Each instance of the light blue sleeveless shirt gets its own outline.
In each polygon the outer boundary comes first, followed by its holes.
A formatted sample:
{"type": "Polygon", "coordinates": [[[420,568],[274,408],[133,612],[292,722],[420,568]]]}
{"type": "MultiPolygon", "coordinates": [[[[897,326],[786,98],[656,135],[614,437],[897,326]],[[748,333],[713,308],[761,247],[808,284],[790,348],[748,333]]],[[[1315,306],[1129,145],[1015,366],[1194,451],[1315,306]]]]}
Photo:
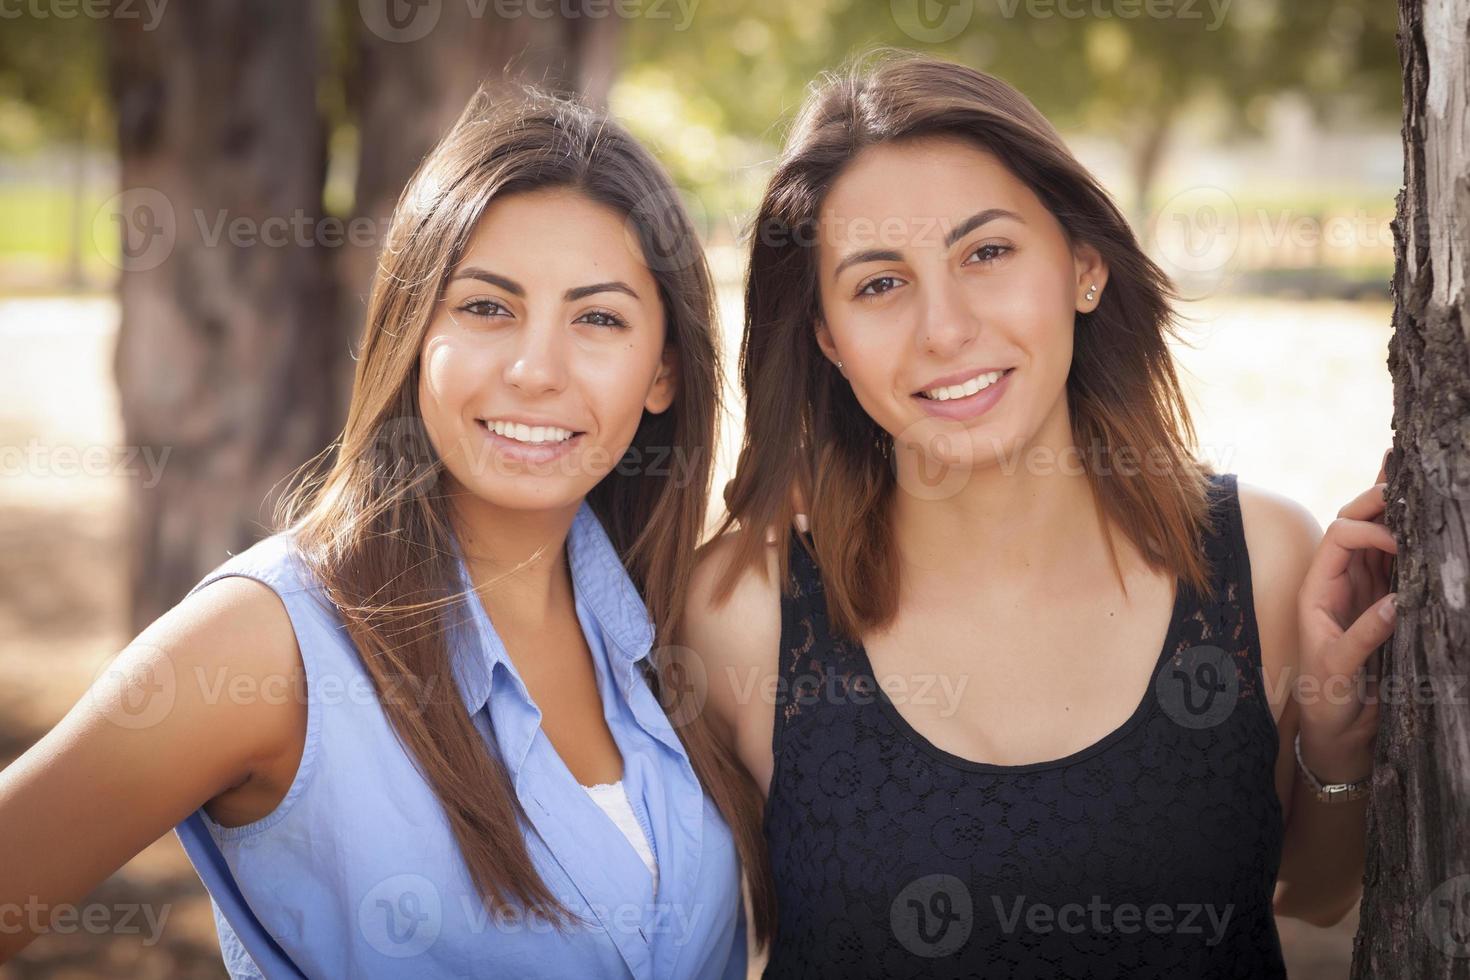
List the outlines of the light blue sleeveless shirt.
{"type": "MultiPolygon", "coordinates": [[[[637,666],[651,651],[653,628],[644,605],[596,515],[584,501],[571,526],[567,547],[577,615],[593,655],[607,723],[623,756],[626,791],[652,847],[660,875],[658,889],[632,845],[571,774],[540,727],[540,715],[478,599],[471,594],[451,640],[460,694],[491,751],[499,750],[529,823],[521,826],[532,860],[553,894],[583,920],[557,933],[545,919],[499,917],[479,898],[437,798],[394,733],[338,615],[283,533],[269,537],[221,564],[190,591],[232,574],[257,579],[280,595],[293,625],[307,676],[307,733],[302,761],[287,794],[274,812],[244,827],[223,828],[199,808],[175,829],[210,894],[224,959],[232,977],[301,977],[715,978],[744,980],[746,943],[738,861],[730,830],[698,782],[681,742],[637,666]]],[[[470,588],[462,559],[460,581],[470,588]]]]}

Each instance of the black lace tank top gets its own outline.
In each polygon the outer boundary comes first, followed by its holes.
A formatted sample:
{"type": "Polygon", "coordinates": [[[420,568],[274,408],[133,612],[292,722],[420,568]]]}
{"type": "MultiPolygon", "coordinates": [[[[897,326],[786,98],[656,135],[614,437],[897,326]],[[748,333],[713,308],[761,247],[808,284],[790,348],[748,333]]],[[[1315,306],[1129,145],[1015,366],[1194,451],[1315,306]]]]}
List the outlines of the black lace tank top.
{"type": "Polygon", "coordinates": [[[820,574],[799,536],[791,535],[790,595],[782,594],[781,672],[773,737],[774,769],[764,818],[779,904],[778,930],[765,978],[1190,978],[1272,978],[1286,975],[1271,905],[1283,838],[1282,812],[1273,781],[1279,740],[1265,690],[1235,474],[1211,476],[1211,524],[1205,543],[1213,574],[1212,595],[1202,596],[1178,582],[1172,620],[1145,695],[1125,723],[1090,746],[1054,761],[1010,766],[967,761],[933,745],[909,725],[877,683],[863,647],[829,634],[820,574]]]}

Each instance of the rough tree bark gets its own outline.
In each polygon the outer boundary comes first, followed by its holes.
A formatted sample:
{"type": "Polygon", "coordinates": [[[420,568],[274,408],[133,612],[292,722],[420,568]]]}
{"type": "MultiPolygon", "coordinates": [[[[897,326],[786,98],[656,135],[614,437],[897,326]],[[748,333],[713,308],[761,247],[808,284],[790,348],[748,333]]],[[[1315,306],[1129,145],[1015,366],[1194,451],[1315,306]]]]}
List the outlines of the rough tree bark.
{"type": "Polygon", "coordinates": [[[293,469],[325,447],[340,430],[379,234],[359,245],[354,224],[329,225],[323,201],[327,138],[315,98],[324,69],[324,34],[334,2],[356,54],[348,87],[359,124],[355,217],[368,217],[379,231],[412,170],[483,79],[522,77],[602,103],[613,78],[619,25],[604,3],[583,14],[580,1],[505,6],[517,16],[501,17],[496,4],[454,0],[194,0],[170,6],[153,31],[136,19],[110,18],[109,80],[117,115],[122,192],[97,233],[122,236],[121,321],[115,365],[127,443],[165,460],[156,486],[139,477],[131,487],[131,627],[136,632],[172,605],[227,552],[246,547],[267,530],[274,493],[293,469]]]}
{"type": "Polygon", "coordinates": [[[1352,974],[1353,978],[1470,978],[1470,690],[1465,682],[1470,669],[1470,402],[1470,319],[1465,288],[1470,259],[1470,0],[1400,0],[1399,48],[1403,65],[1405,174],[1395,221],[1394,329],[1388,356],[1394,383],[1395,446],[1389,462],[1388,521],[1401,545],[1395,571],[1400,617],[1384,663],[1382,725],[1368,826],[1369,851],[1352,974]]]}

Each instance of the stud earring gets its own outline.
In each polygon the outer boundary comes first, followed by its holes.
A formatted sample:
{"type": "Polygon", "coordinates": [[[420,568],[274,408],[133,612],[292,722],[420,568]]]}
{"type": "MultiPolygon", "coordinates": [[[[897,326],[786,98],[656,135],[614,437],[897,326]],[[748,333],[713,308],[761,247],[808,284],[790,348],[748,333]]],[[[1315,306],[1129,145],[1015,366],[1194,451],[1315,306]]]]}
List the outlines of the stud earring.
{"type": "Polygon", "coordinates": [[[840,371],[843,367],[843,361],[839,359],[836,363],[836,365],[840,371]]]}
{"type": "Polygon", "coordinates": [[[1098,286],[1094,283],[1090,285],[1085,297],[1085,299],[1090,302],[1095,298],[1097,287],[1098,286]]]}

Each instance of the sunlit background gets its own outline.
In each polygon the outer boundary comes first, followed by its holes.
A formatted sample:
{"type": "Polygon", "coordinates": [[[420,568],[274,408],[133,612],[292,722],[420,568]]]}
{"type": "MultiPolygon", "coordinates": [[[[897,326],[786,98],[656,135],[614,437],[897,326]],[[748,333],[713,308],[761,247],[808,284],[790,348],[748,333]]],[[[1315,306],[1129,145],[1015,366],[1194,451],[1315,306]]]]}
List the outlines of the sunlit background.
{"type": "MultiPolygon", "coordinates": [[[[556,0],[542,10],[602,10],[611,27],[573,57],[595,60],[611,107],[673,170],[700,227],[719,282],[727,371],[739,346],[741,238],[792,113],[814,76],[877,44],[948,56],[1005,77],[1033,100],[1114,195],[1153,254],[1191,299],[1182,307],[1191,343],[1177,351],[1196,410],[1202,454],[1220,468],[1304,502],[1323,524],[1372,481],[1390,438],[1392,391],[1385,358],[1390,330],[1393,198],[1401,183],[1400,90],[1392,5],[1372,0],[1154,0],[683,0],[651,0],[586,7],[591,0],[556,0]]],[[[57,720],[133,633],[126,560],[132,540],[128,492],[169,464],[170,445],[128,445],[113,357],[123,311],[116,294],[123,268],[115,210],[122,183],[109,35],[128,6],[143,19],[181,16],[165,2],[89,6],[79,0],[0,0],[0,445],[4,462],[0,491],[0,763],[9,762],[57,720]]],[[[1,977],[222,977],[207,900],[171,834],[144,852],[86,900],[112,909],[143,902],[165,914],[161,935],[120,927],[55,933],[37,940],[1,977]]],[[[325,136],[324,218],[358,213],[359,161],[370,150],[353,112],[373,0],[315,0],[322,76],[301,98],[316,100],[325,136]]],[[[1331,931],[1280,921],[1293,978],[1345,977],[1356,914],[1331,931]]],[[[732,384],[717,489],[727,476],[741,421],[738,389],[732,384]]],[[[467,1],[393,2],[411,13],[467,1]]],[[[403,45],[442,43],[444,24],[403,45]]],[[[166,376],[173,350],[155,351],[166,376]]]]}

